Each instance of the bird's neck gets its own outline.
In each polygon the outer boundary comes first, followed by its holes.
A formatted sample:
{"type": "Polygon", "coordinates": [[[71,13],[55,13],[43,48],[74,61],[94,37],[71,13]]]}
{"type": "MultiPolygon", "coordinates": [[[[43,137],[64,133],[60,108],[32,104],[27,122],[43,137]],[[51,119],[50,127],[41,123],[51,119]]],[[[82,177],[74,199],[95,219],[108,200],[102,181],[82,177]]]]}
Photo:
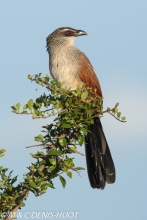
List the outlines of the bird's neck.
{"type": "Polygon", "coordinates": [[[47,50],[50,55],[52,54],[50,53],[56,52],[69,50],[73,50],[77,47],[74,46],[74,41],[72,40],[68,41],[70,40],[64,39],[65,40],[61,39],[54,39],[54,41],[52,40],[51,44],[48,40],[47,43],[47,50]]]}

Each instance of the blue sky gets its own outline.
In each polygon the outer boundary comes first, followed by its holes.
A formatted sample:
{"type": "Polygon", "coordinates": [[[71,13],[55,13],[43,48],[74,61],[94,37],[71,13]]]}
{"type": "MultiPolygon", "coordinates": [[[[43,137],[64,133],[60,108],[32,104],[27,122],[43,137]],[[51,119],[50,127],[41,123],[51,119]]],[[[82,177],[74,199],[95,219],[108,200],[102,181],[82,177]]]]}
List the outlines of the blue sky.
{"type": "MultiPolygon", "coordinates": [[[[113,107],[117,101],[120,105],[119,108],[123,115],[127,117],[127,124],[120,123],[109,115],[105,115],[102,121],[104,129],[113,157],[115,163],[117,176],[116,183],[112,185],[106,185],[105,190],[97,190],[90,187],[86,171],[81,172],[81,178],[75,173],[72,180],[67,178],[67,186],[64,190],[58,180],[55,181],[56,190],[49,189],[45,195],[36,198],[31,193],[22,212],[45,211],[79,211],[77,219],[97,219],[130,220],[147,219],[146,202],[146,194],[147,176],[146,172],[147,162],[147,118],[146,114],[147,104],[147,27],[146,23],[147,19],[147,0],[124,0],[98,1],[100,0],[86,1],[82,0],[78,1],[69,0],[59,1],[35,0],[29,1],[27,0],[23,1],[14,0],[12,1],[0,1],[0,24],[1,28],[0,41],[0,74],[1,78],[0,95],[1,111],[0,122],[0,129],[1,137],[0,148],[5,148],[7,152],[5,157],[1,159],[1,165],[8,167],[14,171],[14,175],[19,175],[18,180],[21,181],[23,173],[27,172],[26,167],[31,163],[32,159],[29,155],[30,152],[34,152],[39,149],[26,149],[25,146],[34,144],[34,136],[40,133],[42,125],[49,123],[53,119],[43,120],[32,120],[30,116],[20,116],[11,113],[10,106],[19,101],[23,104],[27,102],[30,98],[34,99],[45,91],[36,85],[30,83],[27,79],[27,75],[41,72],[44,74],[49,74],[48,65],[48,55],[45,48],[46,42],[46,37],[54,30],[59,27],[68,26],[86,31],[88,35],[77,39],[75,43],[89,58],[100,81],[104,97],[104,107],[113,107]]],[[[76,155],[75,164],[86,167],[85,162],[85,158],[76,155]]],[[[84,146],[78,150],[84,152],[84,146]]]]}

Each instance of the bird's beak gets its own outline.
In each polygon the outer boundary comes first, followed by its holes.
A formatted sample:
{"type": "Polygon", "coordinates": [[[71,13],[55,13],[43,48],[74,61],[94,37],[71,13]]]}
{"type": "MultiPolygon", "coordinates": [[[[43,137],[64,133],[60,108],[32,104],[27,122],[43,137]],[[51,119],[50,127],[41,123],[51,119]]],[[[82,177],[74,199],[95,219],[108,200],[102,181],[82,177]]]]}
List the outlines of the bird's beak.
{"type": "Polygon", "coordinates": [[[85,31],[81,30],[77,30],[77,34],[76,32],[77,36],[87,35],[87,33],[85,31]]]}

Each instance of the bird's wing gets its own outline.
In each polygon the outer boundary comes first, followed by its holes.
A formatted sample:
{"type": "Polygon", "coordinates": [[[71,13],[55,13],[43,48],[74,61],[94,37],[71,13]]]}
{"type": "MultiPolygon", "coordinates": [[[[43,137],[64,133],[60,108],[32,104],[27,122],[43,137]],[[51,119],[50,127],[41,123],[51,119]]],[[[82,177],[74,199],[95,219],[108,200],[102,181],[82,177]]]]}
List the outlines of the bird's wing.
{"type": "MultiPolygon", "coordinates": [[[[94,124],[89,125],[89,131],[90,131],[86,137],[85,138],[85,145],[86,153],[87,167],[89,179],[92,187],[95,188],[99,188],[104,189],[105,185],[105,182],[110,183],[114,183],[115,181],[115,169],[112,157],[103,131],[101,123],[99,118],[94,118],[94,124]]],[[[101,89],[100,84],[92,66],[88,58],[81,51],[80,60],[80,67],[81,67],[78,72],[79,75],[81,79],[86,85],[87,87],[91,87],[93,89],[97,88],[96,94],[101,97],[102,97],[102,93],[101,89]]]]}
{"type": "Polygon", "coordinates": [[[101,97],[102,97],[102,93],[99,81],[90,62],[88,58],[86,57],[84,53],[81,52],[80,59],[80,68],[78,72],[79,75],[81,79],[86,85],[88,87],[93,89],[97,89],[96,94],[101,97]]]}

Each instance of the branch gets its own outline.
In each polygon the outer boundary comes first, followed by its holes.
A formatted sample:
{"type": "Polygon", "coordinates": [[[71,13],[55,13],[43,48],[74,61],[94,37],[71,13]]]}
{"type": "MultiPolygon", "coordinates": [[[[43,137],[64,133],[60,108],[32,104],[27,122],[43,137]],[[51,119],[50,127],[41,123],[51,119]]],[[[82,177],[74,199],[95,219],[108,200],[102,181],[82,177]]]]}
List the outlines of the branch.
{"type": "MultiPolygon", "coordinates": [[[[23,115],[32,115],[33,119],[44,119],[54,116],[58,114],[62,114],[61,113],[66,111],[68,109],[63,109],[61,110],[56,112],[52,114],[48,114],[47,116],[34,116],[34,113],[33,112],[27,113],[29,112],[23,112],[25,111],[21,112],[12,111],[13,113],[23,115]]],[[[48,109],[50,110],[39,111],[40,113],[44,113],[49,111],[53,109],[48,109]]]]}
{"type": "MultiPolygon", "coordinates": [[[[29,193],[29,190],[28,189],[24,189],[23,191],[17,199],[16,202],[18,205],[14,208],[12,209],[9,215],[9,216],[6,217],[5,220],[10,220],[14,219],[15,212],[17,212],[21,205],[22,201],[26,199],[29,193]]],[[[45,167],[45,165],[40,165],[40,168],[39,166],[38,170],[43,171],[45,167]]],[[[38,174],[37,170],[33,175],[33,176],[37,176],[38,174]]]]}
{"type": "Polygon", "coordinates": [[[46,192],[48,187],[55,188],[52,179],[58,176],[64,188],[66,184],[65,179],[60,174],[65,173],[71,178],[72,175],[69,174],[70,169],[77,172],[79,174],[80,167],[76,169],[73,161],[74,159],[70,154],[76,153],[82,156],[86,156],[84,154],[76,150],[76,145],[82,145],[84,142],[84,137],[89,131],[89,125],[93,122],[93,118],[98,117],[102,117],[104,113],[109,113],[116,119],[122,122],[126,122],[124,117],[120,117],[121,115],[117,108],[119,104],[118,102],[112,109],[108,108],[102,112],[102,98],[96,95],[96,90],[92,91],[89,87],[85,89],[85,85],[83,83],[83,87],[73,91],[69,90],[63,89],[61,84],[54,81],[48,76],[41,78],[41,74],[35,74],[33,78],[30,74],[28,77],[31,81],[34,81],[38,84],[47,88],[47,96],[45,93],[39,97],[34,102],[32,98],[25,105],[20,113],[20,102],[11,107],[14,113],[19,114],[31,114],[33,119],[37,119],[41,118],[45,119],[49,117],[57,115],[54,120],[54,124],[50,124],[46,126],[43,126],[43,131],[45,135],[40,134],[34,138],[39,144],[28,146],[25,148],[42,147],[46,150],[46,154],[43,152],[38,152],[31,157],[38,159],[36,162],[31,164],[28,168],[30,172],[24,175],[24,182],[20,184],[12,206],[8,206],[10,211],[12,209],[11,216],[7,216],[5,220],[10,220],[14,218],[13,215],[23,205],[23,201],[28,195],[31,190],[36,196],[46,192]],[[50,88],[50,94],[48,91],[50,88]],[[14,208],[11,208],[14,204],[14,208]]]}
{"type": "MultiPolygon", "coordinates": [[[[45,145],[51,147],[52,149],[56,149],[56,147],[50,144],[40,144],[36,145],[28,146],[25,148],[39,147],[45,145]]],[[[84,154],[72,148],[68,147],[68,149],[72,150],[73,152],[79,154],[83,156],[86,156],[84,154]]],[[[35,158],[40,158],[38,157],[32,157],[35,158]]]]}
{"type": "Polygon", "coordinates": [[[10,220],[14,219],[15,214],[18,210],[19,209],[21,204],[23,200],[25,200],[29,193],[29,190],[25,189],[24,189],[21,195],[19,196],[18,201],[18,205],[13,209],[11,211],[8,217],[5,218],[5,220],[10,220]]]}

